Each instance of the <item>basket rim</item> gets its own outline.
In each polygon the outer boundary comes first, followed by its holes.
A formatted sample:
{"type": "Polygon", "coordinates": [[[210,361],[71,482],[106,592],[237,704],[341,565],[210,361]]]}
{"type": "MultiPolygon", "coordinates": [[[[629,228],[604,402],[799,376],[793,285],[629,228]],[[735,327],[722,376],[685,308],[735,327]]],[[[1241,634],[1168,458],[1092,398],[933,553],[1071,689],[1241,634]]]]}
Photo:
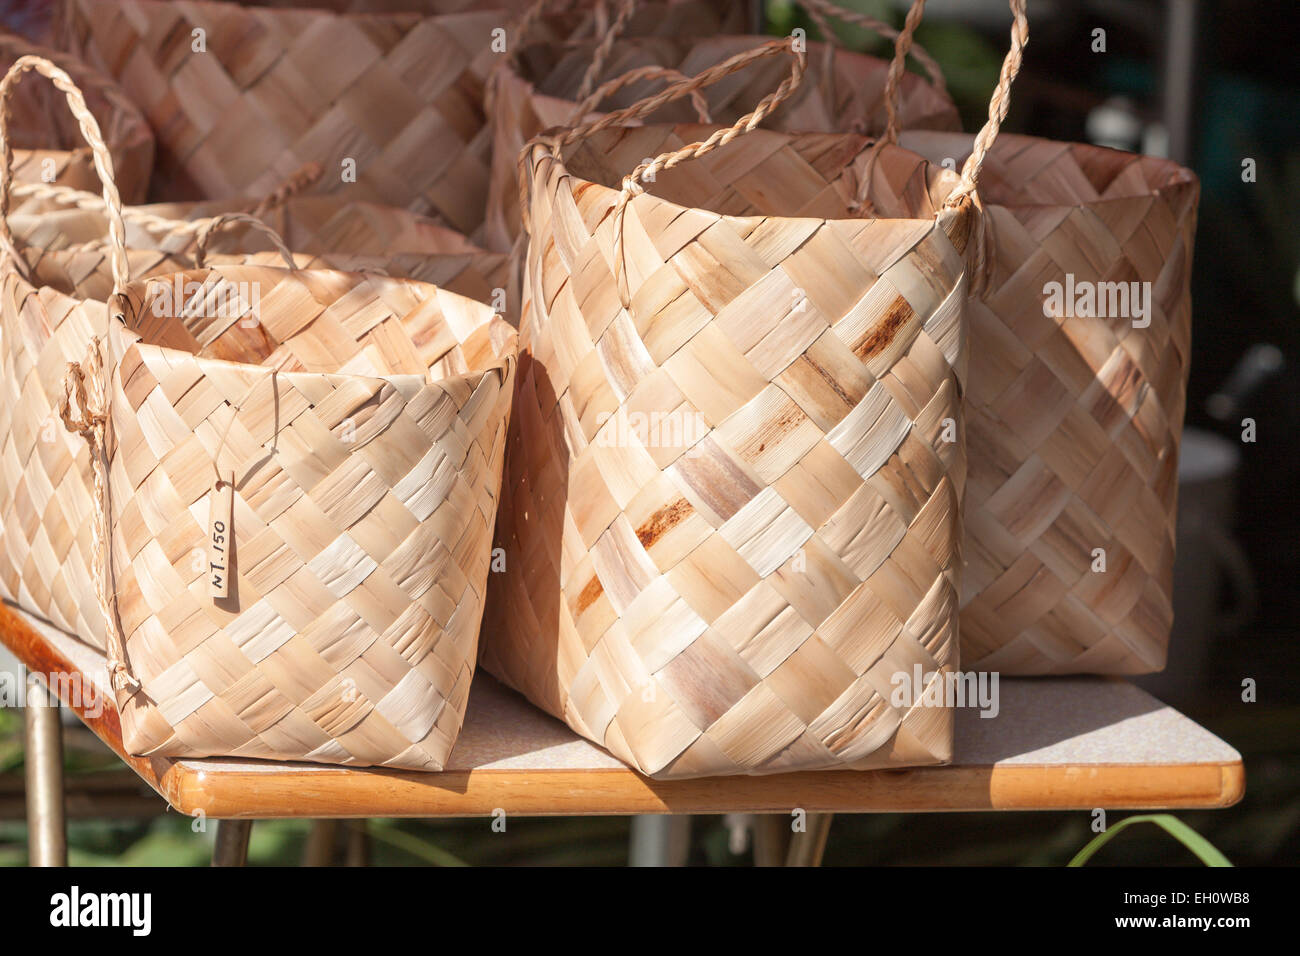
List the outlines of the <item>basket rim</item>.
{"type": "MultiPolygon", "coordinates": [[[[930,162],[914,151],[886,142],[880,154],[903,153],[913,156],[934,174],[928,183],[926,193],[934,206],[934,213],[924,216],[900,217],[871,216],[858,217],[847,215],[832,218],[808,216],[786,216],[770,214],[739,215],[720,213],[706,207],[686,206],[653,193],[653,184],[647,184],[643,194],[633,197],[632,204],[646,197],[682,213],[701,212],[727,222],[741,224],[764,220],[778,219],[791,222],[824,224],[885,222],[938,224],[944,213],[943,201],[962,184],[959,172],[930,162]],[[951,186],[949,191],[940,193],[936,203],[933,191],[943,185],[951,186]]],[[[580,143],[567,145],[559,157],[553,154],[549,143],[539,141],[564,132],[564,127],[551,127],[529,143],[530,174],[535,181],[538,177],[539,157],[557,167],[561,176],[583,184],[584,192],[593,191],[614,207],[619,197],[619,189],[584,177],[570,170],[564,155],[580,143]]],[[[779,137],[785,139],[811,136],[857,140],[861,144],[850,165],[843,166],[846,170],[857,164],[876,142],[875,138],[854,133],[804,133],[769,129],[760,127],[746,133],[745,140],[761,137],[779,137]]],[[[612,124],[592,136],[666,130],[694,129],[707,132],[727,127],[696,123],[674,124],[612,124]]],[[[957,215],[972,215],[973,204],[965,201],[956,211],[957,215]]],[[[716,152],[720,153],[734,144],[721,146],[716,152]]]]}
{"type": "MultiPolygon", "coordinates": [[[[1154,178],[1160,183],[1150,187],[1147,192],[1107,196],[1100,196],[1096,199],[1083,201],[1075,199],[1067,202],[1029,202],[1007,201],[992,197],[984,186],[980,190],[981,199],[986,205],[1017,209],[1094,208],[1116,202],[1128,202],[1148,196],[1157,196],[1188,188],[1199,188],[1200,180],[1196,172],[1169,158],[1137,153],[1097,144],[1050,140],[1054,144],[1072,151],[1079,150],[1095,151],[1132,157],[1150,181],[1154,178]]],[[[999,148],[1046,141],[1044,137],[1005,132],[1000,134],[990,151],[990,159],[996,159],[999,148]]],[[[961,131],[949,131],[913,129],[900,132],[900,145],[907,150],[909,138],[920,136],[945,137],[958,137],[965,141],[973,141],[974,135],[961,131]]],[[[959,166],[964,159],[963,155],[954,157],[959,166]]]]}
{"type": "MultiPolygon", "coordinates": [[[[516,358],[518,331],[485,303],[420,280],[369,273],[327,269],[311,269],[293,270],[275,265],[220,263],[198,269],[193,268],[131,281],[122,292],[128,298],[153,284],[168,282],[180,277],[219,274],[231,270],[247,270],[288,276],[299,272],[321,277],[338,276],[355,277],[384,286],[412,286],[433,291],[433,296],[446,295],[473,306],[480,319],[474,331],[485,331],[495,357],[490,364],[461,373],[434,378],[428,373],[392,373],[379,375],[338,371],[286,371],[279,374],[290,380],[297,376],[339,378],[353,381],[384,382],[393,384],[418,382],[427,385],[481,378],[492,372],[505,372],[516,358]]],[[[131,346],[167,354],[186,355],[200,363],[215,362],[228,367],[264,369],[268,366],[197,355],[184,349],[147,342],[133,329],[114,322],[113,329],[126,332],[134,338],[131,346]]],[[[140,295],[141,301],[147,301],[147,295],[140,295]]]]}

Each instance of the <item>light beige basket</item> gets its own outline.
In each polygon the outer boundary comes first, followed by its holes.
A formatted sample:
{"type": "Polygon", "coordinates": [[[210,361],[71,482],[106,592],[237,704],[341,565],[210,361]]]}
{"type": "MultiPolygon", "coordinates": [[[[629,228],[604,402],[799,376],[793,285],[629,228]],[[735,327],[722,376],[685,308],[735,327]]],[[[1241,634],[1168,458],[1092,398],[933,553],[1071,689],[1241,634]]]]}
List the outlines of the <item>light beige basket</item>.
{"type": "Polygon", "coordinates": [[[230,3],[153,0],[63,0],[57,30],[62,43],[117,79],[159,132],[159,154],[152,197],[163,201],[238,197],[265,193],[308,161],[320,161],[326,172],[319,188],[427,214],[469,235],[481,224],[486,196],[490,142],[483,109],[483,85],[491,68],[505,54],[493,51],[494,39],[509,42],[513,14],[496,4],[470,7],[456,0],[418,4],[426,13],[338,13],[330,10],[253,7],[230,3]]]}
{"type": "MultiPolygon", "coordinates": [[[[298,267],[374,271],[424,281],[483,302],[497,301],[506,282],[506,257],[477,250],[456,234],[406,211],[331,197],[301,197],[293,194],[312,178],[307,172],[262,199],[163,204],[125,208],[130,274],[141,279],[195,268],[205,238],[219,250],[224,244],[247,250],[236,255],[211,255],[209,262],[278,265],[287,244],[298,267]],[[289,238],[279,249],[260,231],[244,229],[235,242],[213,232],[216,226],[231,232],[248,224],[235,214],[246,208],[273,219],[289,238]]],[[[94,549],[89,530],[92,485],[91,460],[83,442],[60,429],[57,410],[63,384],[56,374],[34,374],[82,359],[89,333],[70,312],[62,323],[36,334],[11,336],[0,367],[6,386],[0,393],[0,429],[9,437],[0,447],[0,596],[105,649],[104,621],[95,601],[91,570],[94,549]],[[32,495],[48,504],[34,510],[32,495]]],[[[115,285],[103,198],[58,187],[19,185],[12,190],[25,196],[30,212],[7,218],[33,285],[81,300],[107,301],[115,285]]]]}
{"type": "MultiPolygon", "coordinates": [[[[1096,147],[1021,136],[1000,137],[985,160],[981,182],[987,261],[971,301],[971,370],[967,404],[970,475],[965,513],[966,565],[963,577],[961,627],[963,666],[1011,675],[1084,673],[1139,674],[1163,669],[1171,627],[1178,456],[1185,407],[1191,331],[1190,280],[1199,185],[1194,173],[1169,161],[1096,147]]],[[[901,143],[935,162],[960,161],[972,151],[971,137],[915,130],[901,134],[901,143]]],[[[897,137],[897,121],[884,133],[886,142],[897,137]]]]}
{"type": "MultiPolygon", "coordinates": [[[[52,60],[71,75],[85,93],[89,107],[98,118],[119,177],[119,189],[126,202],[143,201],[153,163],[154,137],[142,113],[112,80],[69,55],[40,47],[23,37],[0,31],[0,70],[6,70],[20,56],[31,53],[52,60]]],[[[9,121],[14,149],[14,179],[21,183],[55,184],[77,189],[97,189],[98,183],[90,150],[85,147],[65,108],[51,100],[47,89],[31,87],[23,89],[9,106],[9,121]]]]}
{"type": "MultiPolygon", "coordinates": [[[[965,360],[966,247],[973,230],[977,156],[957,175],[896,147],[879,148],[855,134],[794,134],[753,129],[788,93],[803,67],[733,127],[626,125],[628,120],[794,44],[786,39],[742,54],[621,113],[538,140],[527,153],[529,239],[518,381],[498,542],[506,551],[508,574],[494,575],[481,656],[484,667],[643,773],[671,777],[940,763],[950,758],[952,710],[926,703],[956,664],[960,504],[965,469],[960,417],[965,360]],[[880,215],[855,216],[860,178],[880,215]]],[[[1023,44],[1021,15],[980,150],[995,137],[1023,44]]]]}
{"type": "MultiPolygon", "coordinates": [[[[9,259],[0,296],[6,359],[17,336],[72,324],[92,342],[85,360],[67,367],[62,419],[91,444],[95,486],[87,523],[95,542],[93,581],[106,622],[109,668],[127,747],[133,754],[263,757],[440,770],[456,738],[473,672],[515,365],[515,333],[485,306],[422,283],[365,274],[222,265],[130,284],[122,218],[109,159],[84,103],[68,76],[43,59],[23,57],[0,84],[1,101],[28,69],[46,74],[68,96],[103,173],[115,290],[108,306],[31,286],[4,224],[0,231],[9,259]],[[108,321],[107,339],[90,338],[108,321]]],[[[28,369],[24,379],[63,374],[56,366],[28,369]]],[[[9,186],[6,162],[0,189],[0,223],[9,186]]],[[[49,502],[31,501],[37,515],[49,502]]]]}
{"type": "MultiPolygon", "coordinates": [[[[971,303],[971,368],[967,418],[970,462],[961,627],[964,666],[1012,674],[1142,674],[1163,669],[1171,630],[1178,456],[1185,408],[1191,332],[1190,281],[1199,185],[1194,174],[1172,162],[1086,145],[1009,135],[998,141],[986,160],[981,190],[988,228],[988,277],[971,303]]],[[[935,161],[968,154],[969,136],[904,132],[901,143],[935,161]]]]}
{"type": "MultiPolygon", "coordinates": [[[[594,80],[605,83],[631,71],[659,66],[690,76],[764,42],[761,37],[716,35],[694,29],[664,36],[620,38],[604,50],[594,41],[531,44],[498,66],[491,77],[493,157],[483,242],[494,251],[510,252],[519,235],[517,156],[525,143],[549,127],[597,119],[602,95],[590,96],[594,80]],[[593,77],[591,65],[599,52],[604,52],[600,70],[593,77]]],[[[936,63],[917,49],[929,79],[908,72],[897,77],[894,100],[886,95],[889,62],[814,42],[808,45],[808,77],[766,123],[773,130],[880,133],[888,123],[886,104],[894,101],[905,129],[960,130],[960,121],[936,63]]],[[[769,60],[700,92],[712,121],[731,124],[781,79],[782,63],[769,60]]],[[[654,80],[644,79],[619,87],[616,80],[602,88],[608,93],[608,108],[623,108],[648,95],[654,80]]],[[[699,111],[694,104],[670,103],[655,117],[658,122],[689,122],[699,111]]],[[[898,33],[882,22],[838,9],[836,15],[892,38],[898,33]]],[[[832,5],[812,3],[809,10],[837,10],[832,5]]]]}

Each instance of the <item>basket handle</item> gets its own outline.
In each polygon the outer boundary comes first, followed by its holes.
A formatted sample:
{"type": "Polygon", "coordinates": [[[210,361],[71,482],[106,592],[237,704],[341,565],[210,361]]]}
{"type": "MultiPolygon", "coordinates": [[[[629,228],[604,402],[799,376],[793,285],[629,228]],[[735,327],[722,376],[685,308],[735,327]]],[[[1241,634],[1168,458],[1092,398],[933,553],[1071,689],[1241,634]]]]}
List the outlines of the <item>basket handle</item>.
{"type": "MultiPolygon", "coordinates": [[[[619,9],[593,53],[592,61],[584,73],[577,96],[580,100],[587,95],[603,70],[614,43],[624,31],[629,20],[636,10],[637,0],[619,0],[619,9]]],[[[532,4],[524,10],[514,24],[515,39],[505,62],[511,62],[545,15],[550,12],[562,12],[579,9],[580,0],[535,0],[532,4]]],[[[494,112],[498,75],[494,69],[486,83],[484,93],[484,113],[490,116],[494,112]]],[[[598,0],[597,8],[603,10],[605,5],[604,0],[598,0]]]]}
{"type": "Polygon", "coordinates": [[[204,269],[207,253],[207,247],[213,232],[230,224],[245,224],[266,235],[284,260],[290,270],[296,271],[298,267],[290,250],[278,232],[254,215],[237,212],[229,212],[200,221],[195,239],[194,256],[195,268],[204,269]]]}
{"type": "MultiPolygon", "coordinates": [[[[119,193],[115,181],[112,159],[97,122],[87,106],[84,96],[67,72],[44,57],[25,55],[15,61],[0,82],[0,247],[13,261],[16,268],[22,269],[25,261],[18,252],[8,223],[13,175],[13,152],[9,134],[9,108],[13,90],[27,72],[34,71],[49,79],[57,89],[63,93],[83,135],[91,149],[94,165],[102,184],[102,191],[109,228],[110,263],[114,281],[113,298],[120,306],[122,293],[130,279],[129,266],[126,254],[126,236],[119,193]]],[[[109,308],[110,320],[115,309],[109,308]]]]}
{"type": "Polygon", "coordinates": [[[576,95],[577,100],[582,100],[590,95],[599,76],[603,73],[606,63],[616,41],[625,31],[628,23],[637,8],[637,0],[621,0],[616,16],[593,52],[592,60],[585,72],[576,95]]]}
{"type": "MultiPolygon", "coordinates": [[[[830,71],[833,60],[834,49],[838,42],[828,17],[869,30],[889,40],[897,40],[901,32],[887,23],[856,11],[844,8],[827,0],[799,0],[799,4],[806,12],[823,36],[827,49],[826,57],[828,78],[833,75],[830,71]]],[[[910,46],[910,53],[926,72],[932,86],[941,94],[946,94],[947,90],[945,77],[939,65],[925,49],[913,42],[910,46]]],[[[912,6],[923,5],[924,0],[913,0],[912,6]]]]}
{"type": "MultiPolygon", "coordinates": [[[[988,152],[992,147],[1009,110],[1011,87],[1022,65],[1024,49],[1028,42],[1027,0],[1008,0],[1013,19],[1010,35],[1010,46],[1002,65],[998,81],[991,96],[987,121],[975,137],[971,153],[963,165],[960,184],[945,201],[944,208],[953,208],[976,191],[980,172],[988,152]]],[[[888,120],[886,130],[873,148],[867,170],[860,183],[857,197],[860,204],[866,204],[871,179],[870,170],[882,146],[897,142],[899,122],[898,117],[898,93],[906,56],[912,45],[912,35],[923,17],[925,0],[914,0],[895,44],[895,54],[886,83],[886,105],[888,120]]]]}
{"type": "Polygon", "coordinates": [[[562,134],[553,145],[553,152],[558,155],[561,144],[586,137],[599,130],[630,118],[642,116],[663,104],[689,94],[743,68],[756,60],[786,52],[792,56],[791,73],[750,112],[728,127],[719,128],[703,140],[663,154],[640,164],[624,178],[614,210],[614,270],[620,301],[625,309],[631,309],[625,258],[624,227],[627,207],[634,196],[644,191],[641,181],[646,177],[706,154],[753,130],[802,83],[807,56],[793,38],[770,42],[732,57],[633,106],[562,134]]]}
{"type": "MultiPolygon", "coordinates": [[[[689,77],[674,68],[649,65],[632,69],[602,84],[577,103],[569,118],[568,125],[577,125],[585,115],[594,111],[603,100],[624,87],[643,80],[660,79],[677,83],[688,81],[689,77]]],[[[691,90],[690,98],[701,124],[711,124],[712,120],[707,100],[700,89],[691,90]]]]}
{"type": "MultiPolygon", "coordinates": [[[[530,219],[531,176],[527,172],[529,159],[534,145],[548,145],[556,158],[564,147],[609,127],[641,119],[669,103],[688,96],[745,67],[756,60],[788,51],[792,57],[791,74],[775,91],[760,102],[753,112],[741,118],[733,129],[748,124],[752,128],[789,96],[802,80],[807,56],[791,37],[761,44],[702,71],[693,77],[671,84],[660,92],[622,109],[616,110],[590,122],[565,129],[552,138],[541,134],[525,144],[518,157],[520,201],[519,211],[523,236],[531,232],[530,219]]],[[[710,139],[729,133],[726,143],[740,133],[720,129],[710,139]]],[[[639,169],[633,174],[645,172],[639,169]]]]}
{"type": "MultiPolygon", "coordinates": [[[[90,342],[84,363],[68,363],[65,373],[65,392],[59,411],[66,428],[81,433],[90,445],[97,519],[92,523],[92,575],[95,579],[98,603],[105,620],[110,680],[116,695],[134,693],[140,686],[126,665],[125,650],[115,622],[115,598],[108,584],[105,561],[108,539],[106,446],[108,407],[100,368],[99,341],[97,336],[90,342]]],[[[8,132],[10,99],[14,88],[29,70],[47,77],[64,95],[92,152],[95,168],[101,180],[105,205],[109,221],[110,259],[114,281],[114,292],[106,311],[108,323],[125,305],[124,288],[130,282],[120,198],[115,183],[111,157],[94,116],[90,112],[80,90],[65,71],[43,57],[24,55],[14,63],[0,82],[0,244],[18,269],[23,261],[15,246],[8,221],[12,180],[12,149],[8,132]]]]}

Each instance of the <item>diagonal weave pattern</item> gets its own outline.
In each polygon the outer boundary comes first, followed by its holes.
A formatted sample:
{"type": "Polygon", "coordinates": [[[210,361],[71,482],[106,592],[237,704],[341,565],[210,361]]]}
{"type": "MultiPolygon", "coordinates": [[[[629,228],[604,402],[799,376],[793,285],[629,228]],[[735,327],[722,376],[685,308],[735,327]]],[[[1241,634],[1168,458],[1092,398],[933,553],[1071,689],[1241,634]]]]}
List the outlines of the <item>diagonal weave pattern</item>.
{"type": "MultiPolygon", "coordinates": [[[[568,44],[533,44],[521,51],[517,60],[501,64],[494,75],[495,93],[492,118],[493,154],[484,240],[493,250],[509,251],[520,232],[516,158],[526,142],[544,130],[573,122],[577,96],[594,49],[593,42],[568,44]]],[[[884,91],[889,65],[885,60],[843,50],[835,51],[832,82],[823,73],[827,63],[822,44],[810,43],[806,78],[792,96],[765,121],[765,127],[782,130],[880,132],[885,122],[884,91]]],[[[692,76],[760,43],[760,38],[743,36],[703,36],[699,33],[628,39],[614,43],[600,80],[606,80],[643,66],[667,66],[692,76]]],[[[703,90],[712,122],[733,123],[766,93],[775,88],[786,71],[785,63],[764,60],[703,90]]],[[[958,112],[948,97],[916,74],[904,74],[899,89],[900,117],[909,129],[959,130],[958,112]]],[[[620,90],[607,101],[607,109],[630,105],[660,87],[643,81],[620,90]]],[[[663,122],[694,120],[691,104],[682,102],[666,105],[656,117],[663,122]]],[[[588,114],[586,120],[600,117],[600,112],[588,114]]]]}
{"type": "MultiPolygon", "coordinates": [[[[1199,188],[1195,175],[1171,162],[1090,146],[1007,135],[991,151],[981,182],[990,247],[989,279],[971,304],[972,359],[967,409],[970,473],[965,511],[966,549],[961,621],[962,659],[965,667],[1013,674],[1145,673],[1163,669],[1173,615],[1172,598],[1178,452],[1184,414],[1191,336],[1190,276],[1199,188]],[[1048,300],[1048,283],[1106,293],[1092,309],[1048,300]],[[1135,316],[1132,283],[1146,284],[1150,296],[1147,316],[1135,316]],[[1105,573],[1093,569],[1097,547],[1105,552],[1105,573]]],[[[906,132],[901,142],[933,160],[968,153],[970,137],[906,132]]]]}
{"type": "Polygon", "coordinates": [[[346,15],[320,10],[250,8],[231,3],[148,0],[66,0],[59,27],[61,42],[116,78],[158,131],[160,147],[152,194],[159,199],[227,198],[268,192],[308,161],[319,161],[326,171],[321,187],[346,190],[349,198],[384,203],[433,216],[467,234],[480,225],[486,196],[489,141],[482,101],[485,76],[502,54],[492,52],[493,31],[506,25],[506,13],[491,9],[436,15],[385,13],[346,15]],[[355,160],[355,183],[342,180],[344,160],[355,160]],[[194,52],[194,30],[203,30],[207,52],[194,52]]]}
{"type": "MultiPolygon", "coordinates": [[[[131,329],[114,322],[107,344],[112,431],[108,449],[114,582],[126,659],[140,690],[118,690],[125,742],[132,753],[199,756],[214,754],[440,770],[458,734],[474,667],[512,389],[515,333],[486,307],[420,283],[354,274],[228,265],[127,286],[131,329]],[[234,476],[231,594],[226,600],[207,597],[207,535],[214,467],[234,476]],[[175,281],[197,284],[184,309],[170,292],[175,281]]],[[[4,301],[21,294],[21,280],[8,276],[4,301]]]]}
{"type": "MultiPolygon", "coordinates": [[[[90,455],[83,440],[62,428],[58,415],[64,366],[83,358],[92,333],[103,327],[102,310],[113,289],[102,201],[94,198],[92,206],[11,216],[10,224],[43,302],[44,321],[23,320],[17,306],[5,310],[0,332],[3,349],[0,373],[0,451],[0,595],[104,649],[104,624],[93,594],[90,524],[93,508],[90,455]],[[64,296],[96,303],[91,310],[67,306],[64,296]]],[[[285,229],[298,266],[371,269],[441,285],[449,291],[484,301],[505,284],[505,256],[477,251],[465,239],[408,212],[328,197],[295,197],[266,217],[285,229]]],[[[164,204],[127,211],[130,273],[141,279],[192,268],[194,230],[163,235],[141,228],[133,216],[140,211],[187,221],[251,204],[224,201],[201,204],[164,204]]],[[[267,245],[260,234],[249,231],[214,240],[216,249],[267,245]]],[[[212,262],[281,264],[277,253],[210,256],[212,262]]]]}
{"type": "Polygon", "coordinates": [[[920,703],[921,686],[895,700],[895,678],[920,670],[931,689],[955,663],[960,496],[965,472],[960,416],[969,204],[935,214],[958,178],[899,148],[884,149],[872,172],[873,197],[887,219],[849,219],[847,210],[865,166],[869,141],[854,135],[751,132],[720,150],[665,172],[627,208],[625,240],[632,308],[621,309],[613,273],[612,183],[646,157],[705,138],[712,126],[608,128],[555,157],[541,144],[531,149],[531,223],[518,381],[498,538],[511,573],[493,576],[481,657],[486,668],[645,774],[669,777],[938,763],[951,757],[951,710],[920,703]]]}
{"type": "MultiPolygon", "coordinates": [[[[84,145],[74,120],[57,93],[44,85],[29,84],[19,87],[8,105],[10,134],[14,141],[13,175],[16,182],[56,184],[78,189],[98,190],[99,185],[90,148],[84,145]]],[[[42,56],[66,70],[78,84],[99,124],[115,169],[118,187],[125,202],[143,202],[154,158],[154,137],[142,113],[109,78],[69,55],[40,47],[25,38],[0,31],[0,75],[7,71],[17,58],[27,53],[42,56]]]]}

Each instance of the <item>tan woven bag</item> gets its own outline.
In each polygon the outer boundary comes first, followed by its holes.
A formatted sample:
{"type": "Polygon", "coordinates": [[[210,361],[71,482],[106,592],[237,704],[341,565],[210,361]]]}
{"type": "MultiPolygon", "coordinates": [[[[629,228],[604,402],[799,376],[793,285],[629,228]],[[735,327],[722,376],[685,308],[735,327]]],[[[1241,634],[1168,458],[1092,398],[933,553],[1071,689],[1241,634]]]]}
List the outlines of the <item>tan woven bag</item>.
{"type": "MultiPolygon", "coordinates": [[[[520,234],[516,159],[525,143],[549,127],[598,119],[595,108],[605,97],[591,94],[595,84],[644,68],[635,83],[617,79],[605,87],[611,109],[625,107],[649,94],[651,81],[670,78],[668,73],[656,75],[650,68],[659,67],[690,76],[763,42],[758,36],[716,36],[710,32],[695,30],[650,37],[606,38],[606,42],[544,43],[530,44],[498,66],[491,77],[493,158],[483,242],[494,251],[510,252],[520,234]]],[[[810,75],[766,123],[773,130],[878,133],[885,129],[889,62],[814,42],[808,45],[810,75]]],[[[913,48],[929,79],[907,72],[896,78],[894,99],[905,128],[960,130],[960,121],[937,65],[923,50],[913,48]]],[[[780,81],[782,65],[773,59],[701,91],[710,119],[729,124],[780,81]]],[[[883,22],[813,0],[804,5],[822,21],[828,13],[894,39],[898,33],[883,22]]],[[[670,103],[655,117],[659,122],[687,122],[701,110],[670,103]]]]}
{"type": "Polygon", "coordinates": [[[487,185],[490,142],[482,102],[484,81],[502,54],[493,50],[493,42],[509,42],[513,14],[496,4],[469,6],[461,0],[415,4],[422,12],[338,13],[330,10],[248,6],[222,2],[150,0],[63,0],[57,30],[62,44],[113,76],[142,108],[160,137],[153,197],[164,201],[238,197],[266,193],[309,160],[321,162],[326,173],[318,190],[344,192],[350,199],[380,202],[429,215],[468,235],[482,222],[487,185]]]}
{"type": "MultiPolygon", "coordinates": [[[[95,601],[91,567],[95,553],[89,527],[93,502],[91,461],[84,442],[59,428],[57,408],[64,387],[56,370],[83,357],[89,331],[74,321],[79,313],[69,312],[62,323],[33,334],[11,334],[2,355],[0,397],[0,462],[0,596],[101,648],[106,648],[102,616],[95,601]]],[[[204,243],[213,239],[216,228],[233,229],[257,223],[236,213],[246,209],[273,219],[291,238],[281,245],[277,235],[245,230],[238,240],[243,254],[209,257],[224,263],[277,264],[287,244],[293,244],[295,265],[372,271],[421,280],[481,301],[498,300],[505,283],[505,256],[482,252],[454,233],[406,211],[331,197],[298,197],[294,193],[309,183],[314,173],[306,170],[260,201],[237,200],[124,208],[130,273],[140,279],[187,270],[202,261],[204,243]]],[[[105,241],[109,222],[102,197],[60,187],[16,184],[11,193],[24,195],[32,212],[7,217],[33,285],[77,299],[104,302],[113,291],[112,245],[105,241]]]]}
{"type": "Polygon", "coordinates": [[[371,275],[223,265],[130,284],[124,225],[107,152],[84,102],[66,74],[39,58],[23,57],[0,84],[1,101],[28,69],[48,75],[69,98],[102,172],[116,288],[108,306],[35,288],[25,280],[4,217],[9,175],[0,180],[0,238],[10,258],[0,298],[6,348],[16,330],[73,324],[88,331],[108,325],[106,339],[94,338],[85,361],[68,367],[62,419],[92,445],[94,581],[106,623],[109,667],[127,748],[134,754],[264,757],[440,770],[456,738],[473,672],[514,371],[515,333],[485,306],[425,284],[371,275]]]}
{"type": "MultiPolygon", "coordinates": [[[[1011,675],[1080,673],[1137,674],[1163,669],[1171,626],[1178,455],[1184,414],[1191,334],[1190,279],[1199,186],[1194,173],[1172,162],[1093,146],[1006,135],[989,151],[981,184],[989,264],[971,302],[971,368],[967,407],[969,471],[961,624],[963,666],[1011,675]]],[[[935,162],[961,162],[973,145],[968,135],[903,132],[900,142],[935,162]]]]}
{"type": "Polygon", "coordinates": [[[626,121],[795,44],[774,42],[726,61],[632,108],[534,142],[527,154],[529,240],[518,381],[498,542],[506,549],[508,573],[494,576],[481,656],[484,667],[646,775],[670,777],[939,763],[950,759],[952,709],[929,703],[955,666],[961,494],[965,473],[960,403],[965,361],[966,246],[975,226],[972,197],[983,152],[996,135],[1023,46],[1022,13],[979,146],[960,177],[894,146],[878,149],[856,134],[794,134],[753,129],[798,82],[804,57],[796,54],[793,76],[732,127],[628,126],[626,121]],[[878,216],[862,219],[853,196],[865,176],[878,216]]]}
{"type": "MultiPolygon", "coordinates": [[[[126,202],[144,201],[154,157],[154,137],[142,113],[110,79],[69,55],[42,48],[27,39],[0,31],[0,70],[6,70],[20,55],[33,54],[48,58],[70,74],[84,92],[90,109],[99,119],[119,177],[119,189],[126,202]]],[[[61,105],[51,101],[46,88],[24,88],[9,106],[9,121],[14,149],[14,179],[21,183],[55,184],[78,189],[97,189],[98,183],[90,150],[80,145],[83,141],[61,105]]]]}

